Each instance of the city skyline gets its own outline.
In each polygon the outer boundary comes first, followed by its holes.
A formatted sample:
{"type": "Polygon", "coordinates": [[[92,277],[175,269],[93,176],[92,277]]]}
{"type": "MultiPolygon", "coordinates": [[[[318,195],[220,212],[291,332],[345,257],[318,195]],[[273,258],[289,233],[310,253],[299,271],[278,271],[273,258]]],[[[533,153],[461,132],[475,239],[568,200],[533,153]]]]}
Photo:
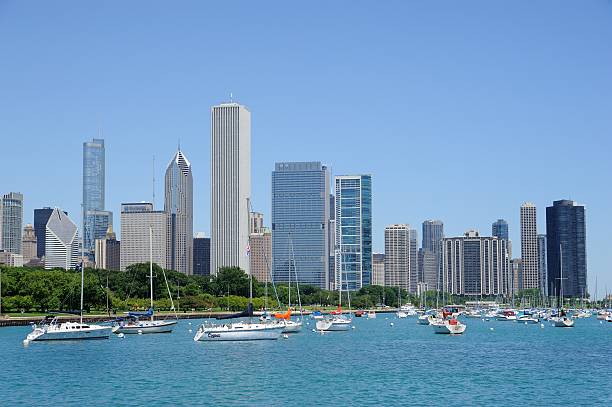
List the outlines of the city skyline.
{"type": "MultiPolygon", "coordinates": [[[[8,157],[7,165],[20,168],[25,153],[31,161],[20,177],[5,177],[2,194],[11,191],[24,193],[24,224],[32,222],[32,209],[59,206],[79,221],[81,178],[79,154],[82,141],[99,136],[107,141],[107,209],[118,215],[121,202],[148,200],[151,195],[151,156],[158,157],[156,168],[157,191],[162,191],[163,163],[179,139],[194,165],[194,230],[209,233],[209,123],[206,112],[213,105],[230,98],[231,92],[253,111],[253,209],[271,217],[269,170],[276,161],[320,161],[330,166],[332,173],[370,173],[374,176],[373,250],[380,253],[384,246],[384,226],[396,223],[420,224],[424,219],[442,219],[448,236],[457,236],[472,227],[487,235],[492,222],[501,217],[509,222],[515,257],[519,252],[519,204],[529,199],[543,215],[544,208],[559,199],[574,199],[587,205],[589,286],[598,275],[600,295],[606,286],[612,287],[606,244],[607,231],[612,228],[608,215],[611,192],[597,188],[612,171],[604,152],[610,149],[610,121],[605,117],[611,102],[603,96],[612,89],[612,60],[605,45],[611,29],[601,18],[600,5],[557,5],[556,14],[538,13],[550,29],[543,33],[538,22],[519,29],[502,20],[504,38],[496,28],[498,16],[487,23],[478,13],[468,13],[461,22],[452,17],[461,7],[454,5],[439,14],[442,28],[432,28],[418,21],[423,10],[413,5],[394,5],[414,17],[413,35],[399,35],[389,44],[387,33],[399,33],[401,21],[391,16],[389,6],[380,6],[389,19],[387,31],[372,29],[372,19],[353,9],[346,18],[365,23],[364,35],[351,30],[348,23],[325,17],[318,33],[309,30],[311,37],[303,39],[274,13],[264,17],[270,27],[255,34],[248,47],[240,44],[242,28],[222,45],[209,40],[220,26],[198,27],[202,14],[197,11],[183,23],[194,30],[193,38],[186,38],[180,30],[169,38],[184,40],[187,48],[218,57],[232,69],[208,66],[206,58],[174,48],[153,30],[171,16],[154,18],[150,28],[138,25],[149,38],[131,34],[109,51],[94,41],[90,49],[104,61],[72,58],[75,48],[62,49],[67,33],[50,30],[51,20],[77,31],[85,31],[83,41],[100,32],[113,38],[113,31],[94,21],[89,30],[80,29],[83,19],[67,19],[49,5],[39,5],[51,19],[19,20],[21,4],[13,3],[4,9],[7,19],[0,29],[3,37],[16,39],[0,45],[7,56],[6,76],[0,79],[6,97],[0,100],[7,117],[0,125],[7,149],[24,153],[8,157]],[[323,39],[339,46],[344,41],[343,30],[356,35],[355,41],[375,41],[384,48],[372,58],[347,49],[339,56],[316,47],[323,39]],[[139,41],[160,46],[170,57],[160,61],[155,53],[145,52],[141,62],[128,61],[125,78],[105,70],[106,63],[122,65],[114,54],[126,56],[139,41]],[[490,146],[526,165],[509,167],[505,174],[470,173],[471,163],[499,168],[499,156],[487,155],[490,146]],[[289,52],[289,57],[280,59],[260,45],[278,29],[283,29],[287,38],[276,38],[271,49],[289,52]],[[51,64],[43,73],[33,57],[50,53],[75,64],[51,64]],[[467,23],[474,28],[466,37],[447,43],[447,34],[467,23]],[[410,187],[417,195],[395,189],[409,171],[419,175],[410,187]],[[588,156],[579,169],[559,164],[559,157],[588,156]],[[239,67],[238,61],[261,54],[272,56],[245,70],[239,67]],[[321,100],[335,96],[350,101],[331,113],[321,100]],[[32,41],[44,31],[53,39],[48,52],[32,41]],[[436,68],[447,53],[459,65],[456,71],[436,68]],[[589,17],[589,25],[579,22],[581,29],[571,33],[564,28],[578,16],[589,17]],[[312,86],[295,86],[289,98],[286,91],[302,73],[312,86]],[[444,177],[450,167],[464,178],[460,184],[444,177]],[[403,138],[411,140],[409,161],[398,155],[406,146],[403,138]],[[401,59],[392,51],[398,46],[416,59],[401,59]],[[548,168],[555,169],[545,182],[533,176],[548,168]],[[185,69],[184,79],[161,74],[185,69]],[[323,70],[315,59],[330,60],[330,70],[323,70]],[[47,164],[50,157],[66,157],[53,165],[47,164]],[[525,61],[516,55],[538,55],[525,61]],[[369,71],[389,74],[370,77],[369,71]],[[66,183],[60,189],[51,179],[66,183]],[[33,50],[26,55],[18,51],[25,48],[33,50]],[[502,41],[508,34],[517,41],[502,41]],[[476,45],[487,52],[473,52],[476,45]],[[430,39],[421,44],[420,35],[430,39]],[[232,45],[240,52],[228,52],[232,45]]],[[[237,14],[250,32],[254,24],[246,18],[254,6],[247,6],[237,14]]],[[[523,15],[516,7],[502,8],[511,16],[523,15]]],[[[539,215],[537,229],[545,231],[545,218],[539,215]]],[[[108,17],[113,9],[101,7],[96,11],[108,17]]],[[[340,12],[340,5],[330,5],[331,16],[340,12]]],[[[161,207],[161,193],[157,194],[155,208],[161,207]]],[[[501,11],[501,6],[487,5],[486,9],[501,11]]],[[[535,15],[545,7],[532,5],[535,15]]],[[[90,11],[78,10],[77,15],[89,15],[90,11]]],[[[218,15],[229,12],[223,5],[218,15]]]]}

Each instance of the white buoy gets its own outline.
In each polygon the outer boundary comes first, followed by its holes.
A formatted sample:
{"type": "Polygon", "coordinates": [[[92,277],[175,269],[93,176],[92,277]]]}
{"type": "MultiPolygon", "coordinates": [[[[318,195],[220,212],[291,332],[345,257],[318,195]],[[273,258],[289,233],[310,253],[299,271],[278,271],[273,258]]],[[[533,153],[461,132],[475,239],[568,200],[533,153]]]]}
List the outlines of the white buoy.
{"type": "Polygon", "coordinates": [[[490,331],[494,331],[494,328],[492,327],[491,326],[490,331]]]}
{"type": "Polygon", "coordinates": [[[527,325],[529,323],[525,322],[524,321],[524,325],[527,325]]]}
{"type": "Polygon", "coordinates": [[[307,322],[306,325],[309,326],[309,322],[307,322]]]}
{"type": "Polygon", "coordinates": [[[600,321],[600,324],[603,324],[603,321],[600,321]]]}
{"type": "Polygon", "coordinates": [[[187,332],[192,333],[192,329],[188,329],[190,330],[187,332]]]}
{"type": "Polygon", "coordinates": [[[119,333],[118,336],[120,338],[124,338],[125,334],[124,336],[124,333],[119,333]]]}
{"type": "Polygon", "coordinates": [[[539,325],[541,326],[540,327],[543,329],[545,326],[543,323],[539,325]]]}
{"type": "Polygon", "coordinates": [[[391,321],[390,326],[393,327],[394,325],[393,321],[392,323],[391,321]]]}
{"type": "Polygon", "coordinates": [[[138,330],[138,334],[141,335],[143,334],[142,330],[138,330]]]}
{"type": "Polygon", "coordinates": [[[352,329],[356,329],[356,328],[353,324],[352,329]]]}
{"type": "Polygon", "coordinates": [[[190,322],[188,322],[188,325],[192,325],[192,323],[190,322]]]}
{"type": "Polygon", "coordinates": [[[316,331],[313,327],[312,332],[316,332],[316,331]]]}
{"type": "Polygon", "coordinates": [[[283,337],[284,339],[288,339],[290,337],[286,334],[284,334],[283,337]]]}
{"type": "Polygon", "coordinates": [[[24,346],[28,346],[30,341],[28,339],[24,339],[26,340],[23,340],[23,344],[24,346]]]}

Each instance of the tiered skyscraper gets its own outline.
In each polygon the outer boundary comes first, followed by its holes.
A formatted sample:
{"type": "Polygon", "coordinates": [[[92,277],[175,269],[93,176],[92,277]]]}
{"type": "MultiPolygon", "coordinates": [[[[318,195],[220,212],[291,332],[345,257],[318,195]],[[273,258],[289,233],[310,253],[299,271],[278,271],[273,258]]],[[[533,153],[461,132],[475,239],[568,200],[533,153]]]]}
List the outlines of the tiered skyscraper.
{"type": "Polygon", "coordinates": [[[104,210],[105,202],[105,150],[104,139],[94,139],[92,141],[83,143],[83,198],[82,196],[83,208],[84,250],[93,260],[94,246],[95,240],[104,238],[109,225],[112,225],[112,212],[104,210]]]}
{"type": "Polygon", "coordinates": [[[329,241],[328,243],[330,179],[328,168],[319,162],[283,162],[275,164],[275,169],[272,174],[272,235],[273,277],[275,282],[288,282],[290,269],[294,280],[293,272],[297,272],[300,283],[314,285],[324,289],[329,288],[329,241]],[[290,266],[290,260],[293,256],[296,263],[290,266]]]}
{"type": "Polygon", "coordinates": [[[250,264],[246,253],[249,234],[249,223],[248,219],[250,211],[247,202],[251,194],[251,115],[245,106],[234,103],[225,103],[212,107],[211,115],[211,273],[215,275],[220,267],[231,266],[237,266],[248,273],[250,264]]]}
{"type": "Polygon", "coordinates": [[[396,224],[385,227],[385,253],[384,264],[385,286],[396,287],[400,287],[416,294],[418,279],[418,247],[416,230],[410,228],[410,226],[405,224],[396,224]]]}
{"type": "Polygon", "coordinates": [[[80,261],[79,256],[79,241],[78,228],[64,212],[55,207],[49,217],[46,225],[45,238],[45,269],[59,268],[67,269],[74,269],[80,261]]]}
{"type": "Polygon", "coordinates": [[[570,200],[553,201],[553,205],[546,208],[548,281],[549,295],[559,295],[562,281],[563,294],[566,297],[578,297],[587,296],[586,228],[585,219],[585,207],[570,200]],[[561,280],[561,263],[563,268],[563,280],[561,280]],[[561,252],[563,261],[561,262],[561,252]]]}
{"type": "Polygon", "coordinates": [[[0,248],[8,252],[15,254],[22,254],[22,239],[23,217],[23,196],[21,193],[11,192],[0,197],[0,248]]]}
{"type": "Polygon", "coordinates": [[[520,287],[521,290],[528,289],[540,289],[539,278],[539,273],[538,238],[537,231],[536,208],[534,204],[527,202],[522,205],[520,209],[521,252],[522,276],[521,277],[522,284],[520,287]]]}
{"type": "Polygon", "coordinates": [[[164,209],[167,215],[167,258],[166,263],[168,268],[189,275],[193,275],[193,182],[191,165],[180,149],[168,165],[165,176],[165,202],[164,209]]]}
{"type": "Polygon", "coordinates": [[[341,279],[343,290],[358,290],[364,286],[371,284],[372,264],[372,188],[370,175],[336,176],[335,181],[335,267],[335,287],[338,287],[341,279]]]}

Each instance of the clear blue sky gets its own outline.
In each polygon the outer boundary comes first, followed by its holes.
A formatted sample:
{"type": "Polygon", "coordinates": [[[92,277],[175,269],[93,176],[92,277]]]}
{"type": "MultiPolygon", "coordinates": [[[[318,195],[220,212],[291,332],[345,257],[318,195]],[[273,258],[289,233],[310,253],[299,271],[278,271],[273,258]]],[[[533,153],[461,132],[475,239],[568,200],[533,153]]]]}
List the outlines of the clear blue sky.
{"type": "Polygon", "coordinates": [[[545,233],[545,207],[556,199],[571,198],[587,205],[588,270],[590,286],[599,275],[599,293],[612,288],[610,241],[612,198],[612,2],[607,0],[567,1],[370,1],[308,2],[307,6],[286,2],[161,2],[149,1],[63,2],[0,0],[0,126],[2,174],[0,192],[19,191],[25,193],[25,219],[31,223],[34,207],[59,206],[76,216],[80,211],[82,142],[95,136],[101,127],[107,144],[107,209],[114,211],[118,226],[120,202],[151,199],[151,156],[156,155],[157,205],[162,204],[163,172],[179,142],[193,165],[195,196],[194,230],[209,232],[209,106],[229,99],[229,93],[252,110],[253,203],[270,218],[270,173],[276,160],[321,160],[332,167],[334,174],[369,173],[373,174],[375,249],[382,252],[384,225],[404,222],[419,228],[425,218],[443,219],[447,235],[458,235],[473,227],[488,235],[493,220],[508,219],[516,255],[520,255],[518,229],[519,207],[526,199],[537,204],[539,231],[545,233]]]}

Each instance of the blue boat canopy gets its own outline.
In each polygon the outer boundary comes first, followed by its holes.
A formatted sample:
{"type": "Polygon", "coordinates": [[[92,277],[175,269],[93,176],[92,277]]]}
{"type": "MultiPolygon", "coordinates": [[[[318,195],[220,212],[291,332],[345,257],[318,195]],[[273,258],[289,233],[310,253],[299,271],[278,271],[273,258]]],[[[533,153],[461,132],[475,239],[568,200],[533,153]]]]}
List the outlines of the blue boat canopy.
{"type": "Polygon", "coordinates": [[[153,308],[149,308],[146,312],[128,312],[128,316],[131,317],[149,317],[153,315],[153,308]]]}

